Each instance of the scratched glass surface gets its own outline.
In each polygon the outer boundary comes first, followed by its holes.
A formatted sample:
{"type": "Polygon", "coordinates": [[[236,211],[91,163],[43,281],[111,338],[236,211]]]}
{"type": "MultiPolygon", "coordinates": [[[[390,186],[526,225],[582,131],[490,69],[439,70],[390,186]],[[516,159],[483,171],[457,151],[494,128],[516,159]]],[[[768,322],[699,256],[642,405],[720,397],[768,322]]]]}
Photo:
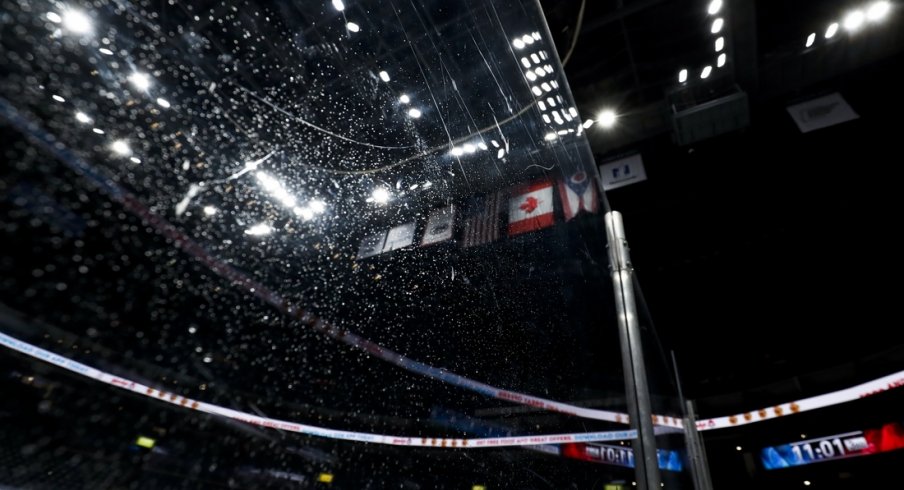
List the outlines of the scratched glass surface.
{"type": "Polygon", "coordinates": [[[1,354],[6,386],[20,395],[3,403],[4,462],[0,483],[35,488],[283,487],[318,484],[349,488],[589,488],[595,482],[632,479],[630,469],[579,462],[557,446],[481,450],[393,447],[302,435],[191,411],[195,399],[247,413],[336,429],[419,438],[454,438],[565,433],[625,429],[625,425],[563,415],[491,397],[449,380],[449,372],[496,387],[605,410],[624,411],[623,384],[602,223],[591,152],[539,6],[530,1],[82,1],[0,0],[2,176],[0,186],[3,250],[0,275],[3,333],[150,388],[151,398],[119,390],[6,349],[1,354]]]}

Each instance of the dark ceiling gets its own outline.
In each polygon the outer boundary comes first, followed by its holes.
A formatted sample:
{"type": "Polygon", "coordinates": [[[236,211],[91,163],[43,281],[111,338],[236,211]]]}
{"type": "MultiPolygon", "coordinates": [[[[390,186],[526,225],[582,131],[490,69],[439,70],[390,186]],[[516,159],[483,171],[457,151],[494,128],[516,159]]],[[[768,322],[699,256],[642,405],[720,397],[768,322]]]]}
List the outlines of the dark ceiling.
{"type": "MultiPolygon", "coordinates": [[[[5,245],[0,269],[2,331],[135,380],[248,412],[341,429],[429,436],[470,433],[441,424],[436,413],[454,412],[519,434],[606,430],[618,425],[529,411],[405,371],[316,332],[275,304],[297,306],[407,356],[495,386],[605,409],[625,410],[624,389],[601,216],[587,213],[567,222],[557,200],[552,227],[483,244],[469,249],[451,242],[356,258],[362,237],[413,221],[420,238],[431,210],[454,204],[460,219],[473,213],[476,198],[539,179],[558,179],[620,156],[641,153],[649,180],[607,193],[607,204],[623,213],[642,294],[642,320],[656,411],[679,415],[670,351],[675,351],[684,390],[709,417],[845,387],[880,374],[902,358],[892,285],[899,269],[895,180],[896,116],[902,108],[900,17],[805,48],[807,35],[840,18],[852,2],[725,2],[727,64],[702,81],[700,69],[716,60],[706,2],[698,0],[506,1],[345,2],[342,12],[331,2],[97,2],[89,9],[94,31],[78,37],[44,13],[64,8],[56,3],[0,0],[3,173],[0,178],[0,213],[5,245]],[[861,116],[859,120],[802,135],[785,110],[788,104],[837,91],[861,116]],[[532,50],[547,57],[560,86],[533,96],[515,39],[537,32],[532,50]],[[579,126],[605,107],[620,114],[613,129],[579,126]],[[699,112],[693,126],[676,123],[699,107],[718,107],[728,100],[744,102],[723,111],[699,112]],[[566,123],[546,121],[556,94],[566,123]],[[373,201],[375,187],[392,194],[385,207],[373,201]],[[279,295],[269,305],[251,281],[279,295]],[[142,89],[129,76],[149,73],[151,85],[142,89]],[[185,236],[216,261],[199,260],[185,236]],[[688,142],[689,126],[710,136],[688,142]],[[274,176],[281,184],[268,187],[259,172],[274,176]],[[688,84],[677,82],[682,67],[691,71],[688,84]],[[119,154],[112,141],[122,138],[130,146],[119,154]],[[226,265],[247,278],[223,277],[226,265]],[[568,60],[561,75],[554,53],[568,60]],[[270,235],[251,233],[265,223],[270,235]]],[[[577,488],[633,478],[629,470],[591,465],[517,449],[469,453],[376,447],[272,431],[164,406],[2,351],[3,391],[17,394],[0,405],[4,444],[0,482],[32,488],[311,487],[318,471],[336,471],[339,488],[577,488]],[[153,452],[133,446],[137,434],[151,434],[161,442],[153,452]]],[[[666,479],[668,485],[685,486],[684,475],[666,479]]]]}

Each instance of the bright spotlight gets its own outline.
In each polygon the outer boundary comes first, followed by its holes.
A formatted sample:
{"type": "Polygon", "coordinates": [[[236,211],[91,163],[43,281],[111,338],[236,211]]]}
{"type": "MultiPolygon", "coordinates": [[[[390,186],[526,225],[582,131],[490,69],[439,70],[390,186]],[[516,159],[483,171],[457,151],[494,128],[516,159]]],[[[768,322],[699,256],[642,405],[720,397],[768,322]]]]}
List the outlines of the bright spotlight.
{"type": "Polygon", "coordinates": [[[520,38],[516,38],[512,43],[515,48],[520,50],[524,48],[525,47],[525,43],[520,38]]]}
{"type": "Polygon", "coordinates": [[[131,84],[137,89],[143,91],[147,91],[151,85],[151,81],[148,75],[143,73],[137,72],[133,72],[128,78],[131,84]]]}
{"type": "Polygon", "coordinates": [[[219,210],[215,207],[210,205],[207,205],[203,207],[203,213],[207,216],[211,216],[215,215],[218,211],[219,210]]]}
{"type": "Polygon", "coordinates": [[[293,210],[296,215],[300,217],[305,221],[309,221],[309,220],[313,219],[315,213],[311,208],[307,207],[295,207],[293,210]]]}
{"type": "Polygon", "coordinates": [[[403,104],[408,104],[410,101],[410,97],[406,94],[402,94],[399,98],[399,102],[403,104]]]}
{"type": "Polygon", "coordinates": [[[686,69],[681,69],[679,73],[679,83],[684,83],[687,81],[688,77],[688,70],[686,69]]]}
{"type": "Polygon", "coordinates": [[[545,140],[550,141],[554,140],[558,138],[558,135],[554,132],[548,132],[544,137],[545,140]]]}
{"type": "Polygon", "coordinates": [[[727,60],[727,57],[725,53],[723,53],[718,56],[717,61],[717,67],[721,68],[722,67],[724,66],[727,60]]]}
{"type": "Polygon", "coordinates": [[[713,15],[717,14],[721,9],[723,5],[723,1],[721,0],[712,0],[708,7],[708,14],[713,15]]]}
{"type": "Polygon", "coordinates": [[[595,121],[593,119],[589,119],[589,118],[583,122],[582,126],[585,130],[586,129],[590,127],[594,124],[595,121]]]}
{"type": "Polygon", "coordinates": [[[721,52],[724,48],[725,41],[724,37],[720,37],[715,40],[715,51],[717,52],[721,52]]]}
{"type": "Polygon", "coordinates": [[[390,80],[390,78],[389,74],[385,71],[380,71],[379,74],[380,79],[385,82],[389,82],[390,80]]]}
{"type": "Polygon", "coordinates": [[[721,18],[716,18],[713,23],[711,29],[711,33],[715,34],[719,33],[722,29],[724,24],[724,19],[720,17],[721,18]]]}
{"type": "Polygon", "coordinates": [[[416,119],[421,117],[422,113],[419,109],[415,108],[411,108],[408,112],[408,115],[413,118],[416,119]]]}
{"type": "Polygon", "coordinates": [[[347,22],[346,26],[347,30],[351,32],[356,33],[360,31],[360,27],[357,23],[353,22],[347,22]]]}
{"type": "Polygon", "coordinates": [[[866,16],[869,21],[874,22],[880,21],[886,17],[889,12],[891,8],[890,2],[886,1],[877,1],[870,6],[867,11],[866,16]]]}
{"type": "Polygon", "coordinates": [[[171,107],[171,106],[170,102],[163,98],[157,98],[156,101],[159,106],[165,109],[167,109],[171,107]]]}
{"type": "Polygon", "coordinates": [[[335,9],[340,12],[344,10],[345,6],[342,0],[332,0],[332,4],[335,9]]]}
{"type": "Polygon", "coordinates": [[[808,48],[812,46],[815,42],[816,37],[816,33],[811,33],[808,37],[806,43],[806,47],[808,48]]]}
{"type": "Polygon", "coordinates": [[[86,114],[82,112],[78,111],[80,112],[76,112],[75,117],[78,122],[83,123],[87,123],[91,122],[91,118],[86,114]]]}
{"type": "Polygon", "coordinates": [[[617,115],[615,111],[611,109],[606,109],[601,112],[597,118],[597,122],[602,128],[606,129],[610,128],[614,126],[617,120],[617,115]]]}
{"type": "MultiPolygon", "coordinates": [[[[245,230],[244,233],[251,236],[262,236],[269,235],[273,230],[271,226],[265,223],[259,223],[245,230]]],[[[209,362],[206,357],[204,362],[209,362]]]]}
{"type": "Polygon", "coordinates": [[[833,23],[828,26],[828,27],[825,33],[825,38],[828,39],[834,37],[837,32],[839,27],[839,23],[833,23]]]}
{"type": "Polygon", "coordinates": [[[844,20],[843,24],[845,29],[849,31],[854,31],[860,28],[864,22],[865,18],[863,11],[859,10],[854,10],[847,15],[844,20]]]}
{"type": "Polygon", "coordinates": [[[127,156],[131,154],[131,148],[126,140],[120,139],[112,142],[110,146],[111,150],[118,156],[127,156]]]}
{"type": "Polygon", "coordinates": [[[379,204],[385,204],[390,200],[391,196],[388,190],[384,188],[380,187],[375,189],[372,193],[372,197],[373,201],[379,204]]]}
{"type": "Polygon", "coordinates": [[[712,66],[708,65],[702,70],[700,77],[701,79],[705,79],[709,77],[712,71],[712,66]]]}
{"type": "Polygon", "coordinates": [[[93,28],[91,20],[86,14],[78,10],[65,10],[62,16],[62,22],[63,26],[66,30],[75,34],[87,34],[91,32],[93,28]]]}
{"type": "Polygon", "coordinates": [[[462,148],[456,146],[451,149],[450,152],[453,156],[459,156],[463,155],[464,151],[462,148]]]}
{"type": "Polygon", "coordinates": [[[468,143],[464,145],[464,152],[470,154],[476,152],[477,148],[476,146],[470,143],[468,143]]]}
{"type": "Polygon", "coordinates": [[[308,206],[314,213],[319,214],[323,213],[326,209],[326,203],[318,199],[315,199],[309,202],[308,206]]]}

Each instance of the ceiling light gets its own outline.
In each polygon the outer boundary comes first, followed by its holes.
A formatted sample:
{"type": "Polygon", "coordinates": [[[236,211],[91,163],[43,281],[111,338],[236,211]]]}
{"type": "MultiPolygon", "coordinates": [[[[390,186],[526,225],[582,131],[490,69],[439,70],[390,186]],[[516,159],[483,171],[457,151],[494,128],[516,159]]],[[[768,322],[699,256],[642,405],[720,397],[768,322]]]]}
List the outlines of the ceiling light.
{"type": "Polygon", "coordinates": [[[207,205],[203,207],[203,213],[207,216],[211,216],[215,215],[218,211],[219,210],[215,207],[210,205],[207,205]]]}
{"type": "Polygon", "coordinates": [[[61,96],[55,94],[51,96],[55,101],[60,102],[65,102],[65,98],[64,98],[61,96]]]}
{"type": "Polygon", "coordinates": [[[166,109],[170,108],[171,106],[170,102],[165,99],[161,98],[157,98],[156,101],[159,106],[166,109]]]}
{"type": "Polygon", "coordinates": [[[353,22],[347,22],[346,27],[348,31],[356,33],[360,31],[360,27],[357,23],[353,22]]]}
{"type": "Polygon", "coordinates": [[[846,30],[851,31],[855,31],[861,27],[865,19],[864,13],[860,10],[855,10],[847,14],[844,20],[843,24],[846,30]]]}
{"type": "Polygon", "coordinates": [[[309,220],[313,219],[315,213],[311,208],[307,207],[295,207],[293,210],[296,215],[300,217],[305,221],[309,221],[309,220]]]}
{"type": "Polygon", "coordinates": [[[478,148],[485,151],[489,149],[488,148],[485,142],[481,141],[477,143],[478,148]]]}
{"type": "Polygon", "coordinates": [[[380,71],[379,74],[380,79],[385,82],[389,82],[390,80],[389,74],[385,71],[380,71]]]}
{"type": "Polygon", "coordinates": [[[133,156],[131,158],[130,156],[130,161],[136,164],[140,164],[141,163],[141,159],[137,157],[133,156]]]}
{"type": "Polygon", "coordinates": [[[526,68],[530,68],[531,64],[528,58],[526,57],[522,57],[521,60],[522,65],[526,68]]]}
{"type": "Polygon", "coordinates": [[[99,48],[99,52],[105,55],[112,55],[114,54],[113,51],[107,48],[99,48]]]}
{"type": "Polygon", "coordinates": [[[450,151],[450,153],[454,156],[459,156],[463,155],[464,151],[462,148],[458,147],[453,147],[450,151]]]}
{"type": "Polygon", "coordinates": [[[92,131],[97,134],[101,134],[100,135],[104,134],[104,132],[102,129],[98,128],[93,128],[92,131]]]}
{"type": "Polygon", "coordinates": [[[335,9],[340,12],[344,10],[345,6],[342,0],[332,0],[332,4],[335,9]]]}
{"type": "Polygon", "coordinates": [[[828,39],[832,38],[837,32],[839,27],[839,23],[833,23],[828,26],[828,27],[825,33],[825,38],[828,39]]]}
{"type": "Polygon", "coordinates": [[[688,75],[688,70],[686,69],[681,69],[679,73],[679,83],[683,83],[687,81],[688,75]]]}
{"type": "Polygon", "coordinates": [[[408,112],[409,116],[415,119],[420,118],[422,114],[420,110],[416,108],[411,108],[408,112]]]}
{"type": "Polygon", "coordinates": [[[55,23],[61,23],[62,21],[62,17],[58,14],[55,12],[47,12],[46,15],[47,19],[55,23]]]}
{"type": "Polygon", "coordinates": [[[708,7],[708,14],[713,15],[717,14],[721,9],[723,5],[723,1],[721,0],[712,0],[708,7]]]}
{"type": "Polygon", "coordinates": [[[721,68],[722,67],[724,66],[727,60],[727,57],[725,53],[723,53],[718,56],[717,61],[717,67],[721,68]]]}
{"type": "Polygon", "coordinates": [[[541,61],[537,54],[538,53],[532,53],[530,56],[534,63],[535,63],[539,64],[541,61]]]}
{"type": "Polygon", "coordinates": [[[701,75],[700,74],[701,79],[705,79],[709,77],[711,73],[712,69],[712,66],[708,65],[702,70],[701,75]]]}
{"type": "Polygon", "coordinates": [[[551,91],[552,89],[552,88],[548,83],[544,82],[541,85],[542,89],[547,92],[551,91]]]}
{"type": "Polygon", "coordinates": [[[139,90],[143,91],[147,91],[151,85],[151,81],[147,74],[142,73],[138,72],[134,72],[127,78],[133,86],[139,90]]]}
{"type": "Polygon", "coordinates": [[[546,134],[544,138],[545,140],[550,141],[554,140],[558,138],[558,135],[554,132],[550,132],[546,134]]]}
{"type": "MultiPolygon", "coordinates": [[[[244,233],[248,235],[255,236],[262,236],[269,235],[273,230],[271,226],[265,223],[259,223],[245,230],[244,233]]],[[[211,362],[208,361],[209,357],[205,357],[205,362],[211,362]]]]}
{"type": "Polygon", "coordinates": [[[539,101],[538,102],[538,106],[542,112],[546,110],[546,106],[542,100],[541,100],[539,101]]]}
{"type": "Polygon", "coordinates": [[[542,91],[539,87],[535,86],[532,86],[531,89],[535,96],[541,96],[543,92],[542,91]]]}
{"type": "Polygon", "coordinates": [[[606,109],[601,112],[598,117],[597,121],[600,125],[602,127],[607,129],[613,127],[617,119],[617,115],[614,110],[610,109],[606,109]]]}
{"type": "Polygon", "coordinates": [[[78,122],[83,123],[87,123],[91,122],[91,118],[87,115],[85,113],[78,111],[80,112],[76,112],[75,117],[78,122]]]}
{"type": "Polygon", "coordinates": [[[804,480],[806,481],[803,481],[803,485],[806,486],[810,486],[811,484],[812,483],[808,480],[804,480]]]}
{"type": "Polygon", "coordinates": [[[525,74],[529,81],[534,81],[538,78],[537,77],[533,71],[528,70],[525,74]]]}
{"type": "Polygon", "coordinates": [[[66,10],[62,16],[62,23],[64,28],[68,31],[77,34],[87,34],[91,32],[93,28],[91,19],[84,13],[78,10],[66,10]]]}
{"type": "Polygon", "coordinates": [[[529,34],[525,34],[521,39],[524,43],[528,45],[533,44],[534,40],[529,34]]]}
{"type": "Polygon", "coordinates": [[[322,201],[318,199],[313,199],[315,200],[310,201],[308,205],[311,210],[318,214],[323,213],[326,209],[326,204],[322,201]]]}
{"type": "Polygon", "coordinates": [[[886,17],[889,12],[891,8],[890,2],[886,1],[877,1],[870,6],[867,11],[866,15],[868,20],[874,22],[879,21],[886,17]]]}
{"type": "Polygon", "coordinates": [[[499,148],[497,152],[497,159],[501,159],[504,157],[505,153],[505,149],[501,148],[499,148]]]}
{"type": "Polygon", "coordinates": [[[424,183],[423,188],[428,188],[432,186],[432,182],[428,181],[424,183]]]}
{"type": "Polygon", "coordinates": [[[556,105],[556,101],[552,97],[548,97],[546,100],[547,104],[552,107],[555,107],[556,105]]]}
{"type": "Polygon", "coordinates": [[[806,43],[806,47],[808,48],[812,46],[815,43],[816,33],[811,33],[808,37],[806,43]]]}
{"type": "Polygon", "coordinates": [[[126,140],[120,139],[112,142],[110,146],[111,150],[117,155],[122,156],[127,156],[131,154],[131,150],[126,140]]]}
{"type": "Polygon", "coordinates": [[[737,446],[736,449],[738,451],[742,451],[743,448],[741,446],[737,446]]]}
{"type": "Polygon", "coordinates": [[[724,48],[725,41],[724,37],[720,37],[715,40],[715,51],[718,52],[722,51],[724,48]]]}
{"type": "Polygon", "coordinates": [[[465,153],[474,153],[477,148],[472,144],[468,143],[466,144],[465,144],[463,149],[465,153]]]}
{"type": "Polygon", "coordinates": [[[531,34],[534,39],[538,41],[541,39],[541,36],[539,32],[536,31],[531,34]]]}
{"type": "Polygon", "coordinates": [[[545,123],[550,124],[551,122],[551,120],[547,114],[542,114],[542,117],[545,123]]]}
{"type": "Polygon", "coordinates": [[[582,125],[583,128],[586,129],[590,127],[594,124],[595,121],[592,119],[588,119],[584,121],[582,125]]]}
{"type": "Polygon", "coordinates": [[[410,101],[410,97],[406,94],[402,94],[399,98],[399,102],[403,104],[408,104],[410,101]]]}
{"type": "Polygon", "coordinates": [[[391,196],[388,190],[381,187],[377,187],[372,193],[372,197],[373,201],[379,204],[385,204],[390,200],[391,196]]]}
{"type": "Polygon", "coordinates": [[[711,29],[711,33],[715,34],[719,33],[722,29],[724,24],[724,19],[720,17],[721,18],[716,18],[713,23],[711,29]]]}
{"type": "Polygon", "coordinates": [[[577,117],[578,115],[577,111],[575,107],[571,107],[569,108],[569,112],[573,117],[577,117]]]}
{"type": "Polygon", "coordinates": [[[537,76],[542,77],[546,75],[546,73],[543,67],[538,67],[538,68],[534,70],[534,72],[537,76]]]}
{"type": "Polygon", "coordinates": [[[525,44],[520,38],[516,38],[512,43],[515,48],[520,50],[524,48],[525,44]]]}

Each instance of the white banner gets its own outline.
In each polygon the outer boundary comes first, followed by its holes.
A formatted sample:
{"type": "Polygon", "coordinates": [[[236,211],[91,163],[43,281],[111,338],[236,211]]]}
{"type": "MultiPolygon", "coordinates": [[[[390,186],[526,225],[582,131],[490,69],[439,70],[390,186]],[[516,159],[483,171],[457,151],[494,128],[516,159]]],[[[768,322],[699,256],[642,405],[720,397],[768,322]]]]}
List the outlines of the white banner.
{"type": "Polygon", "coordinates": [[[828,127],[860,118],[859,116],[838,92],[787,107],[787,110],[799,128],[802,133],[804,133],[828,127]]]}
{"type": "Polygon", "coordinates": [[[629,157],[607,163],[600,165],[600,175],[603,188],[606,191],[647,180],[647,177],[641,155],[637,154],[629,157]]]}

